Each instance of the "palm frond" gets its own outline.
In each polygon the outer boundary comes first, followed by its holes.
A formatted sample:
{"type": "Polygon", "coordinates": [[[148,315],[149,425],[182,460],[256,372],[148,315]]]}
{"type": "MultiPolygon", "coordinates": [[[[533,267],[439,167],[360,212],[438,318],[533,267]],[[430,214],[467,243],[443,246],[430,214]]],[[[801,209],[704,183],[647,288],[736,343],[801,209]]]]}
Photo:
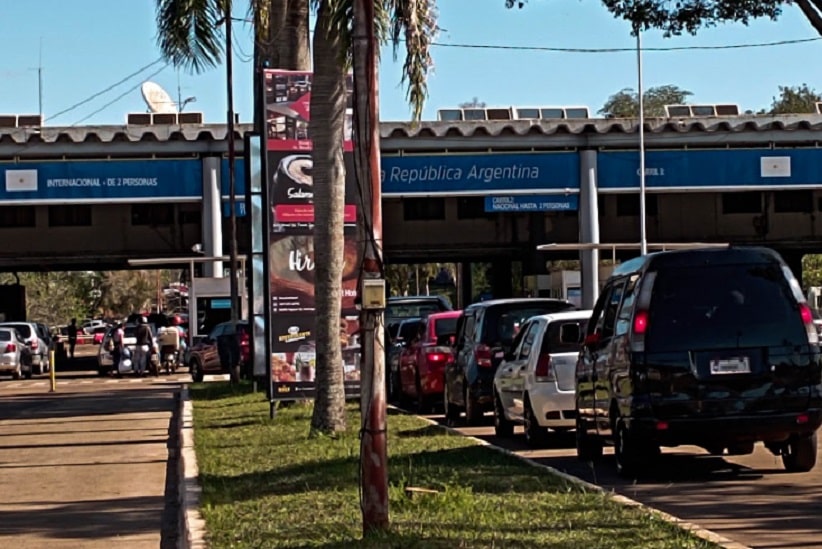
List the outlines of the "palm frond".
{"type": "Polygon", "coordinates": [[[157,9],[156,18],[158,31],[157,42],[163,57],[177,67],[183,67],[198,73],[215,66],[221,61],[223,50],[222,34],[217,26],[223,15],[222,8],[224,0],[157,0],[157,9]]]}
{"type": "Polygon", "coordinates": [[[439,29],[437,22],[438,13],[435,0],[385,0],[387,9],[393,13],[391,20],[391,39],[393,43],[395,60],[398,55],[400,42],[405,41],[405,57],[402,82],[407,84],[407,98],[411,106],[414,120],[419,120],[428,94],[427,78],[433,68],[433,59],[431,53],[431,47],[439,29]]]}

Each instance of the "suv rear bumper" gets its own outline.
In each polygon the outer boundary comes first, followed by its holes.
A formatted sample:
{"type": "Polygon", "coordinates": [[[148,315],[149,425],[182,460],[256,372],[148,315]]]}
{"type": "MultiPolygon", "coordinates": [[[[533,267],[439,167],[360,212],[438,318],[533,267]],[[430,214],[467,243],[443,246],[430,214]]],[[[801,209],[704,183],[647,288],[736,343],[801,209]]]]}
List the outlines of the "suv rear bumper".
{"type": "Polygon", "coordinates": [[[650,418],[632,419],[627,422],[629,431],[643,439],[670,446],[690,444],[696,445],[750,441],[780,442],[795,434],[812,434],[822,425],[822,409],[810,409],[803,412],[796,412],[777,414],[727,417],[691,418],[660,420],[650,418]]]}

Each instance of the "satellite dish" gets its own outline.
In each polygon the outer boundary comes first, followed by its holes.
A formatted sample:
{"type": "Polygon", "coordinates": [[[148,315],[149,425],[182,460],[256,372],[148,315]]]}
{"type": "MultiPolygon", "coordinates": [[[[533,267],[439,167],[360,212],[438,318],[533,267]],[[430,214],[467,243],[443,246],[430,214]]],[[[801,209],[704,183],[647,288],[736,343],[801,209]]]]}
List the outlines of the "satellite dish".
{"type": "Polygon", "coordinates": [[[152,113],[177,113],[177,107],[168,92],[155,82],[147,81],[141,85],[141,92],[145,102],[152,113]]]}

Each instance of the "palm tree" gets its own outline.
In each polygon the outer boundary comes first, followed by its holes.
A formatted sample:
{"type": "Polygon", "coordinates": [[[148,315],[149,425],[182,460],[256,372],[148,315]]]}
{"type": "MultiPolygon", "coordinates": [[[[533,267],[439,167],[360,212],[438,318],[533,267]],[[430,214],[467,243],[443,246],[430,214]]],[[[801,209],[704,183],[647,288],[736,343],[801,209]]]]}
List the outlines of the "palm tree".
{"type": "MultiPolygon", "coordinates": [[[[344,167],[342,152],[345,72],[350,65],[353,0],[311,0],[310,5],[318,14],[317,30],[314,37],[314,82],[311,101],[312,116],[311,129],[314,144],[315,216],[320,222],[315,233],[317,317],[317,357],[316,370],[318,396],[312,421],[312,431],[335,432],[345,428],[342,364],[338,337],[343,249],[344,167]]],[[[157,0],[158,43],[164,57],[175,65],[199,72],[219,64],[223,51],[219,23],[230,0],[157,0]]],[[[432,39],[437,30],[435,0],[374,0],[377,14],[377,30],[382,42],[391,38],[397,55],[401,41],[405,44],[404,82],[408,87],[407,97],[412,107],[413,118],[419,120],[427,93],[427,76],[432,63],[430,52],[432,39]]],[[[249,10],[254,22],[256,65],[298,70],[306,70],[309,0],[249,0],[249,10]]]]}

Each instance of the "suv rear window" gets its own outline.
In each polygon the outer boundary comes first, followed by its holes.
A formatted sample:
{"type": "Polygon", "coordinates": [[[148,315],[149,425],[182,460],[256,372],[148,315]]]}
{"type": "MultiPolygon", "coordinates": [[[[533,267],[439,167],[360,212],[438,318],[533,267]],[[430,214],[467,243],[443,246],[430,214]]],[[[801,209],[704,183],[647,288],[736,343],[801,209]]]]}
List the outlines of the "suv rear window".
{"type": "Polygon", "coordinates": [[[410,322],[404,322],[401,326],[399,330],[399,338],[406,342],[410,342],[416,337],[419,332],[421,323],[420,321],[412,321],[410,322]]]}
{"type": "Polygon", "coordinates": [[[32,331],[30,325],[26,324],[12,324],[7,326],[15,328],[20,334],[22,338],[27,339],[31,337],[32,331]]]}
{"type": "Polygon", "coordinates": [[[789,286],[779,266],[775,264],[681,267],[657,271],[650,305],[646,346],[650,352],[685,351],[704,349],[799,345],[808,345],[807,336],[789,286]]]}
{"type": "Polygon", "coordinates": [[[435,333],[437,337],[447,334],[452,334],[456,333],[456,329],[458,317],[454,316],[456,317],[436,319],[434,327],[435,333]]]}
{"type": "Polygon", "coordinates": [[[11,336],[11,332],[10,332],[6,330],[0,330],[0,341],[10,341],[12,340],[11,336]]]}
{"type": "Polygon", "coordinates": [[[410,301],[394,303],[389,302],[386,307],[385,316],[392,319],[417,318],[424,318],[431,314],[447,310],[441,304],[438,300],[420,300],[418,301],[410,301]]]}
{"type": "Polygon", "coordinates": [[[524,322],[534,316],[574,309],[574,305],[568,305],[561,302],[555,304],[549,303],[542,304],[536,303],[515,303],[488,307],[483,317],[482,342],[491,345],[499,344],[510,345],[524,322]]]}

